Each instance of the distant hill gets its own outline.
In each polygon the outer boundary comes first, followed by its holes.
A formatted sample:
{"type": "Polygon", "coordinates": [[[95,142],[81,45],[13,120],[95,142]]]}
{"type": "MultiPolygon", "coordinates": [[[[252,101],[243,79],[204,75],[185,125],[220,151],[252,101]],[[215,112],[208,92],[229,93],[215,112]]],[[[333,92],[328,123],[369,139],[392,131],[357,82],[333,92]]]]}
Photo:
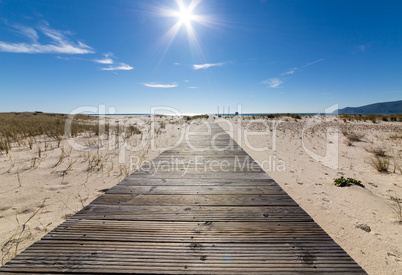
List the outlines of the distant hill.
{"type": "Polygon", "coordinates": [[[402,114],[402,100],[398,101],[388,102],[378,103],[372,104],[359,107],[348,107],[341,109],[336,110],[334,113],[338,112],[338,114],[360,114],[364,115],[371,114],[381,114],[385,115],[396,114],[402,114]]]}

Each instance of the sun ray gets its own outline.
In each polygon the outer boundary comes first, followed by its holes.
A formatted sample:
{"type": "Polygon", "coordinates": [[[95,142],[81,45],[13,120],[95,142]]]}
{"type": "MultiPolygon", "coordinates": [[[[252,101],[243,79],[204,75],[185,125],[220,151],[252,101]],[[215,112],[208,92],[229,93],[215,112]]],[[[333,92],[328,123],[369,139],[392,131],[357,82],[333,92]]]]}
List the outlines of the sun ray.
{"type": "Polygon", "coordinates": [[[161,15],[163,16],[172,17],[177,19],[176,23],[164,34],[160,42],[165,44],[168,50],[175,38],[178,34],[181,28],[184,28],[187,34],[188,39],[190,46],[196,50],[202,57],[203,55],[193,24],[194,22],[204,24],[208,21],[205,15],[196,14],[196,9],[203,0],[192,0],[187,6],[183,0],[176,0],[176,9],[167,9],[162,11],[161,15]]]}

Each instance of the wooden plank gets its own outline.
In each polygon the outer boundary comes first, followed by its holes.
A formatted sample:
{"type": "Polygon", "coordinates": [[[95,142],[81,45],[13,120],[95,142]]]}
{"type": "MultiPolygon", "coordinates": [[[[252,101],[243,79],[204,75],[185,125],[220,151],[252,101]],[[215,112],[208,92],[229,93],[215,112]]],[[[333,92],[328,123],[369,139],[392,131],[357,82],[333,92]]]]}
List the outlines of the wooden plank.
{"type": "Polygon", "coordinates": [[[300,207],[287,207],[283,206],[277,207],[267,207],[259,206],[253,207],[249,206],[245,207],[225,207],[203,206],[158,206],[149,207],[145,205],[129,205],[125,206],[109,205],[100,205],[90,204],[75,215],[75,217],[80,219],[117,220],[139,220],[144,221],[148,220],[185,221],[195,221],[199,222],[214,221],[240,221],[244,222],[257,221],[275,222],[288,221],[312,221],[311,217],[306,214],[300,207]]]}
{"type": "Polygon", "coordinates": [[[276,185],[272,186],[226,186],[196,185],[198,186],[178,185],[148,186],[140,185],[120,185],[120,184],[106,191],[107,194],[140,194],[144,195],[148,194],[159,195],[168,195],[172,194],[181,195],[203,195],[207,194],[222,195],[232,195],[239,194],[239,192],[244,195],[258,195],[263,194],[278,195],[282,195],[286,194],[283,189],[276,185]]]}
{"type": "Polygon", "coordinates": [[[156,195],[148,194],[150,195],[134,194],[106,194],[99,197],[91,203],[95,205],[157,205],[198,205],[202,206],[206,205],[223,206],[231,206],[235,205],[240,206],[287,206],[298,206],[288,195],[242,195],[178,195],[174,194],[166,195],[156,195]]]}
{"type": "Polygon", "coordinates": [[[162,186],[166,185],[170,186],[177,185],[185,186],[183,185],[196,186],[200,185],[221,186],[245,186],[243,185],[252,186],[277,186],[277,184],[274,180],[270,178],[256,179],[223,178],[217,178],[219,177],[211,178],[196,178],[172,177],[168,178],[158,177],[139,177],[135,175],[131,175],[119,183],[118,185],[130,185],[153,186],[162,186]]]}
{"type": "Polygon", "coordinates": [[[130,179],[134,178],[138,178],[145,179],[154,178],[162,180],[171,179],[197,179],[201,180],[210,179],[215,179],[224,181],[227,180],[239,179],[244,180],[251,180],[272,179],[269,175],[260,172],[250,173],[244,173],[238,172],[240,173],[228,172],[216,172],[206,173],[200,170],[199,172],[195,171],[187,172],[183,170],[181,171],[173,171],[164,173],[158,172],[160,173],[152,173],[145,170],[147,169],[142,169],[129,176],[130,179]]]}

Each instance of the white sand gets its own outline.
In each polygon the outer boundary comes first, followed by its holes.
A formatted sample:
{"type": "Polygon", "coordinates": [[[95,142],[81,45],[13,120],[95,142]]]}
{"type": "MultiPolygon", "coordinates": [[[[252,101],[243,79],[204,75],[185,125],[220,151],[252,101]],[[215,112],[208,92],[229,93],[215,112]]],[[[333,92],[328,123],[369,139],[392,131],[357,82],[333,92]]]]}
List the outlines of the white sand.
{"type": "MultiPolygon", "coordinates": [[[[391,196],[402,197],[402,178],[400,170],[393,172],[394,166],[391,160],[390,173],[379,173],[366,162],[372,154],[364,149],[370,147],[381,147],[401,165],[402,138],[396,139],[388,138],[402,129],[401,123],[385,122],[378,123],[326,122],[326,118],[321,118],[316,126],[306,131],[302,140],[302,130],[309,120],[296,121],[290,118],[270,120],[249,124],[250,120],[244,119],[239,130],[236,118],[220,120],[221,127],[229,131],[228,120],[235,130],[229,132],[237,142],[241,132],[242,146],[256,161],[264,164],[264,168],[298,204],[312,216],[316,222],[370,274],[402,274],[402,227],[395,212],[396,204],[389,200],[391,196]],[[364,135],[361,142],[356,142],[351,146],[347,146],[345,137],[339,132],[339,168],[335,169],[327,167],[308,154],[307,149],[324,157],[327,139],[326,131],[328,123],[343,130],[353,131],[364,135]],[[341,188],[333,185],[333,179],[342,176],[361,180],[365,188],[356,186],[341,188]],[[255,133],[248,134],[248,143],[244,138],[245,130],[255,133]],[[370,233],[358,227],[370,228],[370,233]],[[268,150],[257,150],[263,148],[268,146],[268,150]],[[275,128],[273,122],[277,124],[275,136],[275,128]],[[303,141],[307,150],[303,148],[303,141]]],[[[94,150],[87,152],[72,149],[65,140],[59,149],[56,142],[39,138],[31,151],[27,145],[13,148],[8,155],[0,155],[0,243],[2,264],[42,237],[48,232],[120,181],[144,161],[153,159],[161,152],[153,149],[149,138],[142,150],[136,151],[125,150],[124,163],[119,164],[120,148],[110,148],[111,138],[103,139],[103,147],[99,150],[95,148],[99,138],[85,135],[76,140],[81,144],[93,146],[94,150]],[[55,166],[62,153],[64,147],[64,158],[60,165],[55,166]]],[[[124,144],[135,147],[139,145],[142,137],[149,137],[151,132],[155,134],[155,147],[159,148],[174,144],[180,137],[182,126],[174,117],[157,119],[153,130],[151,120],[147,117],[134,117],[142,121],[132,122],[138,126],[144,121],[143,135],[136,135],[124,140],[124,144]],[[162,120],[166,126],[161,127],[162,120]]],[[[120,118],[114,116],[107,118],[112,121],[120,118]]]]}
{"type": "MultiPolygon", "coordinates": [[[[391,196],[402,198],[402,174],[398,169],[393,173],[394,166],[391,158],[390,173],[378,173],[367,161],[373,155],[364,148],[382,148],[402,166],[402,138],[393,139],[389,137],[396,134],[402,137],[402,123],[383,122],[374,124],[370,122],[340,122],[330,118],[321,117],[318,124],[311,129],[306,131],[302,140],[302,130],[307,124],[307,118],[296,122],[295,119],[287,118],[250,123],[248,119],[243,120],[240,130],[242,140],[241,145],[252,158],[261,164],[265,161],[264,169],[349,255],[370,274],[402,274],[402,226],[399,222],[396,203],[390,200],[391,196]],[[308,154],[301,144],[303,140],[307,149],[319,155],[324,156],[326,152],[327,130],[328,125],[339,128],[339,169],[332,169],[327,167],[308,154]],[[340,188],[334,185],[334,179],[341,176],[354,178],[364,183],[365,189],[358,186],[340,188]],[[348,146],[345,136],[341,132],[345,130],[362,134],[362,141],[354,142],[352,146],[348,146]],[[243,136],[246,130],[253,131],[261,135],[249,134],[248,145],[243,136]],[[276,123],[276,151],[272,150],[275,143],[273,134],[276,123]],[[366,224],[371,231],[367,232],[359,228],[366,224]],[[270,148],[260,152],[251,147],[270,148]],[[285,171],[281,168],[286,165],[285,171]]],[[[239,142],[238,127],[237,119],[231,118],[231,124],[235,125],[234,130],[230,133],[235,140],[239,142]]],[[[229,131],[228,124],[223,121],[219,124],[229,131]]]]}

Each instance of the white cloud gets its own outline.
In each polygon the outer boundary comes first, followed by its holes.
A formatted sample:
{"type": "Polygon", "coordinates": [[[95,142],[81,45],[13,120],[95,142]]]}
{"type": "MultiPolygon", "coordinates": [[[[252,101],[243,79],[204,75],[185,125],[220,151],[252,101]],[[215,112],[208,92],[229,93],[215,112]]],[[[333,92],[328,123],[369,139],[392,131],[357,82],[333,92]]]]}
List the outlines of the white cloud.
{"type": "Polygon", "coordinates": [[[14,25],[13,27],[15,28],[17,32],[28,38],[34,42],[37,42],[38,38],[38,34],[37,33],[32,27],[28,27],[21,25],[14,25]]]}
{"type": "Polygon", "coordinates": [[[86,61],[86,59],[81,58],[77,57],[67,56],[56,56],[57,59],[62,60],[68,61],[77,60],[81,60],[79,61],[83,60],[86,61]]]}
{"type": "Polygon", "coordinates": [[[112,59],[108,58],[103,58],[105,59],[94,59],[93,61],[97,63],[104,64],[112,64],[114,63],[112,59]]]}
{"type": "Polygon", "coordinates": [[[321,59],[308,63],[301,68],[305,68],[312,65],[320,62],[324,60],[324,58],[321,58],[321,59]]]}
{"type": "Polygon", "coordinates": [[[102,64],[113,64],[114,62],[112,58],[110,57],[113,57],[113,53],[106,53],[105,55],[104,53],[104,58],[102,59],[97,59],[91,60],[94,62],[102,64]]]}
{"type": "MultiPolygon", "coordinates": [[[[120,65],[116,66],[111,66],[99,69],[102,70],[108,71],[125,70],[131,70],[135,69],[133,67],[129,65],[124,63],[120,63],[120,65]]],[[[108,63],[103,63],[106,64],[108,63]]]]}
{"type": "Polygon", "coordinates": [[[266,80],[260,83],[267,85],[270,88],[279,88],[280,86],[283,82],[281,79],[277,78],[273,78],[266,80]]]}
{"type": "Polygon", "coordinates": [[[291,75],[295,73],[298,68],[296,67],[294,68],[289,69],[287,72],[286,72],[280,75],[291,75]]]}
{"type": "Polygon", "coordinates": [[[292,75],[296,73],[297,71],[302,70],[312,65],[320,62],[324,60],[324,58],[321,58],[321,59],[311,62],[307,63],[299,68],[297,67],[291,68],[286,72],[281,74],[281,76],[290,75],[292,75]]]}
{"type": "Polygon", "coordinates": [[[212,67],[219,66],[225,65],[223,64],[225,63],[209,63],[205,64],[194,64],[193,67],[194,70],[205,69],[212,67]]]}
{"type": "Polygon", "coordinates": [[[194,86],[190,86],[187,88],[192,89],[197,89],[199,87],[194,86]]]}
{"type": "Polygon", "coordinates": [[[178,86],[179,85],[175,83],[171,84],[167,84],[151,83],[144,83],[144,86],[152,88],[174,88],[178,86]]]}
{"type": "Polygon", "coordinates": [[[37,32],[34,28],[18,25],[13,26],[18,32],[30,40],[31,40],[31,43],[21,42],[13,43],[0,41],[0,51],[6,52],[21,53],[28,53],[32,54],[39,53],[47,53],[70,54],[83,54],[94,53],[93,49],[89,46],[79,41],[75,42],[71,41],[67,36],[72,34],[69,32],[64,32],[50,28],[47,24],[43,25],[38,28],[43,35],[49,37],[51,41],[47,44],[42,44],[38,43],[39,36],[37,32]]]}

